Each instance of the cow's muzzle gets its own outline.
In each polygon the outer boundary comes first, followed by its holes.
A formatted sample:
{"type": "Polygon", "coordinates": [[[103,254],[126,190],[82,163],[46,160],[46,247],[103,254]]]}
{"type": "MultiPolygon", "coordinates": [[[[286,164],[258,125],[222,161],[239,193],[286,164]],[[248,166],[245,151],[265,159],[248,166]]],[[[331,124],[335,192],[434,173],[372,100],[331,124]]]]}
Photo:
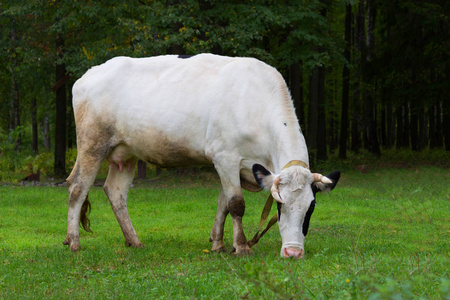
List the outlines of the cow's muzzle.
{"type": "Polygon", "coordinates": [[[303,258],[304,254],[304,250],[300,248],[288,247],[283,247],[281,251],[281,256],[287,258],[291,258],[298,259],[303,258]]]}

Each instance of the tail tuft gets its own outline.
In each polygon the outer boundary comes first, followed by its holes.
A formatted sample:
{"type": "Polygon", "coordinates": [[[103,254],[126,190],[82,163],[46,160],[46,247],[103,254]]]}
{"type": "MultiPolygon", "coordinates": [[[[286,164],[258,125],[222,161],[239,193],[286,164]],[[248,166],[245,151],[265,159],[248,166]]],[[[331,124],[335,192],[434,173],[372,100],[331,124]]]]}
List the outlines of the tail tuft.
{"type": "Polygon", "coordinates": [[[80,214],[80,222],[84,230],[88,232],[92,232],[90,228],[90,221],[88,217],[86,216],[90,213],[91,209],[91,205],[88,199],[88,196],[86,196],[86,198],[82,206],[80,214]]]}

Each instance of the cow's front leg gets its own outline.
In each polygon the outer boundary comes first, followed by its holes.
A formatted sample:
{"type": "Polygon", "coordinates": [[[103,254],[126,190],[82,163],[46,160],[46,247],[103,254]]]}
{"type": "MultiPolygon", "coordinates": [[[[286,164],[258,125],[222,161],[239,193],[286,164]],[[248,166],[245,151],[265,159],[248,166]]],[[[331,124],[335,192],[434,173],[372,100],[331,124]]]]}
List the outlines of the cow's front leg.
{"type": "Polygon", "coordinates": [[[139,240],[135,230],[131,222],[127,208],[127,194],[134,177],[135,165],[135,161],[129,163],[129,167],[123,169],[113,163],[109,171],[107,179],[103,188],[110,202],[111,206],[125,238],[125,243],[127,246],[138,247],[143,247],[142,243],[139,240]]]}
{"type": "Polygon", "coordinates": [[[241,255],[246,255],[252,252],[248,245],[246,237],[243,230],[242,219],[244,215],[245,211],[245,204],[244,199],[242,195],[234,195],[228,202],[228,209],[232,217],[233,225],[233,245],[236,255],[240,256],[241,255]]]}
{"type": "MultiPolygon", "coordinates": [[[[233,161],[233,156],[226,155],[218,157],[214,165],[220,178],[222,186],[221,195],[219,198],[219,204],[218,213],[213,231],[219,234],[215,245],[222,246],[224,242],[219,242],[223,236],[223,224],[226,214],[222,213],[227,210],[232,217],[233,227],[233,247],[236,255],[244,255],[248,254],[252,251],[248,245],[243,229],[242,218],[245,212],[245,205],[240,184],[239,161],[233,161]]],[[[214,242],[214,237],[212,233],[212,238],[214,242]]]]}
{"type": "Polygon", "coordinates": [[[218,252],[225,252],[226,248],[223,241],[224,230],[224,226],[226,218],[229,212],[228,209],[228,202],[222,189],[217,200],[217,206],[218,206],[216,215],[214,225],[211,231],[210,242],[212,242],[212,246],[211,251],[218,252]]]}

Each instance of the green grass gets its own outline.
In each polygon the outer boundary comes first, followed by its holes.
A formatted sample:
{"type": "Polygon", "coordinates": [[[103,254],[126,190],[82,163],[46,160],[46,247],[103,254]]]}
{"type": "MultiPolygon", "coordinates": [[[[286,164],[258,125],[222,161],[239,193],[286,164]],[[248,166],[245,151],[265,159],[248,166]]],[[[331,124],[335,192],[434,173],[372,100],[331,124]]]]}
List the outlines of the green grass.
{"type": "MultiPolygon", "coordinates": [[[[306,258],[298,261],[279,258],[281,239],[276,225],[253,249],[255,254],[240,259],[230,254],[206,253],[210,246],[208,241],[216,210],[216,200],[219,190],[215,177],[202,176],[200,181],[192,178],[198,174],[138,183],[130,190],[128,205],[132,221],[141,240],[147,246],[142,249],[125,248],[124,239],[107,200],[101,188],[95,186],[90,193],[92,209],[90,216],[93,234],[81,231],[82,252],[72,253],[61,243],[65,239],[67,207],[67,188],[31,187],[8,185],[0,186],[0,299],[46,298],[83,299],[225,299],[407,299],[450,299],[449,257],[450,253],[450,174],[449,169],[429,166],[406,169],[390,169],[376,168],[364,174],[354,170],[346,171],[334,192],[317,196],[318,204],[312,218],[310,231],[306,239],[306,258]]],[[[267,193],[245,193],[246,211],[244,225],[248,239],[254,234],[267,193]]],[[[232,244],[231,218],[226,222],[225,243],[230,249],[232,244]]]]}

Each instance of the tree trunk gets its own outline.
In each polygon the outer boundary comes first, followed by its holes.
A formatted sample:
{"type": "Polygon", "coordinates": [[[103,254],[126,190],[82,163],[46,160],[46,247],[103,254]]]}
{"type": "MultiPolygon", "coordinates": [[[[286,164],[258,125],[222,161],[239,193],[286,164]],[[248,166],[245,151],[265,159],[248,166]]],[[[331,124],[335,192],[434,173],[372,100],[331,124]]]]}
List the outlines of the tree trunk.
{"type": "Polygon", "coordinates": [[[386,133],[386,137],[387,141],[386,148],[389,149],[393,147],[395,142],[395,126],[393,110],[391,99],[387,99],[386,112],[386,128],[387,132],[386,133]]]}
{"type": "Polygon", "coordinates": [[[431,107],[429,115],[430,125],[430,148],[434,149],[443,147],[442,129],[441,114],[440,103],[436,103],[431,106],[431,107]]]}
{"type": "Polygon", "coordinates": [[[145,179],[146,177],[146,163],[144,161],[140,160],[138,162],[138,179],[145,179]]]}
{"type": "Polygon", "coordinates": [[[360,0],[358,7],[358,11],[356,19],[356,30],[354,38],[355,48],[355,52],[360,54],[355,54],[355,69],[354,74],[355,82],[353,88],[353,108],[352,131],[352,151],[357,153],[361,147],[361,137],[360,124],[362,120],[361,113],[361,96],[360,92],[361,86],[361,75],[362,63],[361,58],[364,57],[363,50],[365,43],[365,27],[364,16],[365,0],[360,0]]]}
{"type": "Polygon", "coordinates": [[[428,108],[429,132],[429,137],[430,141],[429,146],[430,144],[430,149],[436,148],[436,137],[435,114],[435,107],[436,106],[432,105],[428,108]]]}
{"type": "Polygon", "coordinates": [[[329,130],[327,130],[327,136],[328,134],[327,141],[328,151],[333,154],[336,149],[338,141],[338,118],[336,105],[341,101],[340,96],[338,100],[338,95],[337,79],[332,82],[334,83],[332,87],[330,87],[333,94],[333,96],[329,98],[329,103],[326,107],[329,108],[329,112],[326,116],[328,121],[328,127],[324,127],[329,130]]]}
{"type": "Polygon", "coordinates": [[[381,144],[382,148],[385,149],[387,148],[387,143],[386,124],[386,106],[383,104],[382,103],[381,110],[381,114],[380,118],[381,126],[380,132],[381,144]]]}
{"type": "Polygon", "coordinates": [[[44,143],[44,147],[46,151],[46,152],[50,152],[51,148],[50,134],[49,119],[49,115],[48,111],[46,111],[44,117],[44,118],[41,122],[41,130],[44,143]]]}
{"type": "Polygon", "coordinates": [[[421,109],[418,115],[419,139],[419,150],[421,150],[425,149],[428,145],[428,123],[426,110],[425,106],[422,105],[421,109]]]}
{"type": "Polygon", "coordinates": [[[351,59],[351,29],[352,19],[351,6],[348,2],[346,5],[345,24],[345,44],[344,57],[346,61],[343,68],[343,77],[342,96],[341,119],[340,129],[339,152],[339,157],[346,160],[347,145],[349,124],[348,115],[349,99],[350,77],[350,71],[349,66],[351,59]]]}
{"type": "MultiPolygon", "coordinates": [[[[16,75],[12,75],[12,105],[11,114],[12,114],[11,121],[12,119],[11,125],[11,129],[15,130],[17,128],[21,125],[20,118],[20,114],[19,93],[19,89],[15,76],[16,75]]],[[[22,143],[21,131],[19,133],[16,140],[15,141],[15,147],[16,151],[18,151],[22,143]]],[[[15,71],[12,71],[12,74],[14,74],[15,71]]]]}
{"type": "MultiPolygon", "coordinates": [[[[446,151],[450,151],[450,101],[444,99],[443,102],[443,134],[445,143],[445,147],[446,151]]],[[[446,79],[450,81],[450,63],[447,59],[446,70],[446,79]]],[[[444,97],[448,97],[448,95],[450,95],[449,87],[448,83],[446,86],[445,93],[443,93],[444,97]]],[[[448,25],[447,28],[448,30],[448,25]]]]}
{"type": "MultiPolygon", "coordinates": [[[[16,44],[17,38],[15,29],[14,24],[10,32],[11,44],[11,64],[9,68],[11,75],[11,99],[10,122],[10,129],[14,130],[21,125],[20,122],[20,116],[19,93],[19,89],[16,76],[17,59],[16,44]]],[[[16,151],[18,151],[22,143],[21,133],[20,132],[15,141],[15,147],[16,151]]]]}
{"type": "MultiPolygon", "coordinates": [[[[326,146],[326,133],[325,126],[326,128],[325,107],[325,92],[324,88],[325,74],[324,66],[316,66],[313,70],[310,78],[309,93],[310,97],[309,101],[307,139],[308,148],[313,150],[309,152],[310,156],[310,168],[315,160],[315,154],[318,160],[326,160],[327,155],[326,146]]],[[[324,6],[321,10],[321,15],[326,16],[325,2],[323,1],[324,6]]],[[[316,51],[321,52],[320,48],[316,51]]]]}
{"type": "Polygon", "coordinates": [[[403,133],[404,131],[403,140],[403,144],[405,148],[409,148],[410,146],[410,112],[409,103],[407,103],[402,107],[404,107],[403,118],[403,127],[404,125],[403,133]]]}
{"type": "Polygon", "coordinates": [[[411,150],[416,151],[420,150],[419,143],[419,124],[417,112],[415,108],[411,108],[410,130],[411,150]]]}
{"type": "Polygon", "coordinates": [[[407,104],[404,104],[397,107],[397,137],[396,148],[399,149],[405,148],[409,148],[409,115],[408,108],[407,104]]]}
{"type": "Polygon", "coordinates": [[[443,101],[443,132],[445,144],[445,147],[446,151],[450,151],[450,105],[448,99],[447,101],[443,101]]]}
{"type": "Polygon", "coordinates": [[[365,142],[366,149],[372,153],[378,155],[382,154],[381,153],[378,139],[377,130],[377,124],[376,119],[377,121],[376,107],[373,102],[372,95],[369,94],[365,96],[365,121],[366,123],[364,132],[365,142]]]}
{"type": "Polygon", "coordinates": [[[317,134],[318,128],[317,130],[318,122],[318,107],[319,99],[318,101],[319,94],[318,96],[319,84],[319,67],[315,67],[310,78],[309,87],[309,100],[308,117],[307,140],[307,144],[309,149],[316,151],[317,149],[317,134]]]}
{"type": "Polygon", "coordinates": [[[397,140],[395,144],[395,146],[397,149],[401,149],[405,147],[403,138],[404,132],[403,132],[405,128],[403,124],[403,106],[399,105],[396,110],[397,128],[397,135],[396,133],[397,140]]]}
{"type": "Polygon", "coordinates": [[[295,108],[297,117],[299,121],[301,128],[305,128],[305,121],[304,112],[303,99],[302,76],[301,68],[300,63],[296,62],[290,66],[289,78],[290,88],[291,93],[295,108]]]}
{"type": "Polygon", "coordinates": [[[155,170],[155,175],[157,176],[161,175],[162,171],[162,169],[158,167],[156,167],[155,170]]]}
{"type": "Polygon", "coordinates": [[[35,155],[39,154],[38,153],[38,134],[37,115],[37,101],[36,97],[33,97],[32,100],[31,105],[31,109],[32,129],[32,150],[35,155]]]}
{"type": "MultiPolygon", "coordinates": [[[[60,176],[66,175],[65,166],[66,140],[66,91],[65,84],[62,84],[56,91],[56,110],[55,133],[55,152],[54,171],[55,175],[60,176]]],[[[60,59],[63,57],[64,40],[61,35],[58,35],[56,39],[56,44],[57,58],[60,59]]],[[[63,79],[66,74],[65,64],[56,64],[56,82],[63,79]]]]}
{"type": "Polygon", "coordinates": [[[72,92],[73,82],[70,83],[72,84],[68,84],[69,90],[67,94],[67,103],[66,107],[68,108],[67,111],[67,149],[72,149],[76,143],[76,136],[75,125],[73,109],[72,98],[72,92]]]}
{"type": "Polygon", "coordinates": [[[396,129],[396,149],[400,149],[404,147],[402,141],[403,131],[404,127],[403,126],[402,108],[399,104],[396,108],[396,121],[397,125],[396,129]]]}
{"type": "MultiPolygon", "coordinates": [[[[443,134],[445,147],[446,151],[450,151],[450,104],[447,98],[447,101],[443,101],[443,127],[443,134]]],[[[446,77],[449,78],[450,78],[450,77],[446,77]]]]}
{"type": "MultiPolygon", "coordinates": [[[[443,148],[444,144],[443,141],[443,132],[442,123],[443,125],[442,118],[442,107],[440,102],[439,102],[437,103],[436,104],[436,122],[435,120],[436,128],[436,148],[443,148]]],[[[446,101],[449,101],[449,99],[446,99],[446,101]]]]}
{"type": "Polygon", "coordinates": [[[360,108],[360,100],[359,83],[355,83],[353,87],[352,107],[353,115],[351,122],[351,149],[354,153],[358,153],[361,147],[361,136],[360,125],[361,121],[360,108]]]}
{"type": "MultiPolygon", "coordinates": [[[[318,78],[318,82],[317,89],[318,87],[317,96],[318,106],[317,119],[317,131],[316,135],[317,141],[317,160],[327,160],[327,145],[326,126],[325,101],[325,68],[322,64],[318,69],[318,78]]],[[[320,11],[321,16],[325,18],[327,17],[327,7],[329,4],[327,0],[320,0],[322,3],[322,8],[320,11]]],[[[319,48],[319,52],[322,52],[323,50],[319,48]]]]}
{"type": "Polygon", "coordinates": [[[318,77],[318,99],[317,97],[318,102],[317,137],[317,160],[327,160],[327,154],[326,131],[326,126],[325,103],[325,70],[323,66],[320,66],[318,72],[319,72],[318,77]]]}
{"type": "Polygon", "coordinates": [[[381,154],[377,132],[377,110],[372,90],[372,85],[371,80],[369,77],[367,68],[371,62],[372,58],[372,53],[374,52],[375,46],[374,30],[375,24],[376,11],[373,0],[367,0],[367,44],[362,43],[361,62],[363,69],[363,82],[365,86],[363,94],[364,100],[364,127],[365,147],[372,153],[377,155],[381,154]]]}

